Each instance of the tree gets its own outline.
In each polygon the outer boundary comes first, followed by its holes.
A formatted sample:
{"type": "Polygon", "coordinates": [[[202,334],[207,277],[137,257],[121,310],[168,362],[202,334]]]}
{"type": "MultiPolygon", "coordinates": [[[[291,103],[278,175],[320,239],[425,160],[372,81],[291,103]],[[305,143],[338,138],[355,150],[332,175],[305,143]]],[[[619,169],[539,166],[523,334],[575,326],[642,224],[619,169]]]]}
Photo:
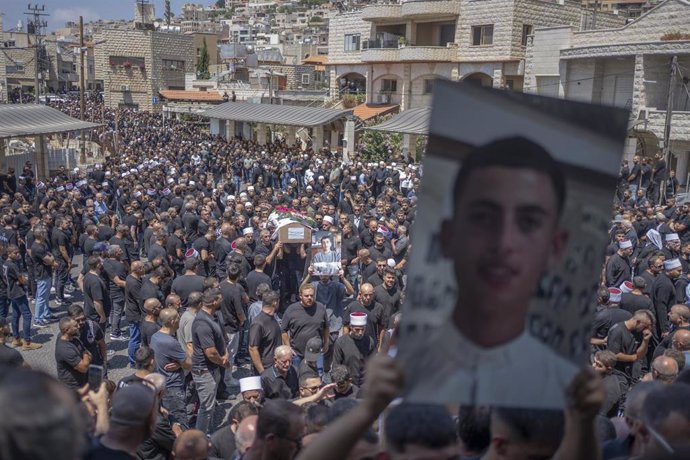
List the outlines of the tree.
{"type": "Polygon", "coordinates": [[[225,8],[225,0],[218,0],[215,2],[215,6],[218,8],[225,8]]]}
{"type": "Polygon", "coordinates": [[[204,37],[201,52],[197,60],[196,70],[197,78],[202,80],[206,80],[210,79],[209,66],[209,56],[207,44],[204,37]]]}

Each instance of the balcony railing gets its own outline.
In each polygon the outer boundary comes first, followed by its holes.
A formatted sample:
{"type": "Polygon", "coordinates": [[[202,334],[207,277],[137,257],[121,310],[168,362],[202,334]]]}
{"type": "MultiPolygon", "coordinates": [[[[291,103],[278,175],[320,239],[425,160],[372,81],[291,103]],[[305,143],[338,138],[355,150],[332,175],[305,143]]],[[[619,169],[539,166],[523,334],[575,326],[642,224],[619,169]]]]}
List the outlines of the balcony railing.
{"type": "Polygon", "coordinates": [[[395,39],[396,40],[365,40],[362,44],[362,50],[373,49],[391,49],[399,47],[399,40],[395,39]]]}

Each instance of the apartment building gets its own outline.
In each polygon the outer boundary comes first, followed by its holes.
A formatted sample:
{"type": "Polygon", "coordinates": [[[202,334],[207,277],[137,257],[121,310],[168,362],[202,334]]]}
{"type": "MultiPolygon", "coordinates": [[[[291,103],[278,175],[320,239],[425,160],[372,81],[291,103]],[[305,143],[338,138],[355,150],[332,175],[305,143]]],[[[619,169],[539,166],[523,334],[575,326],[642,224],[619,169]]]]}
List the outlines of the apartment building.
{"type": "MultiPolygon", "coordinates": [[[[582,24],[582,11],[580,2],[570,0],[552,1],[530,0],[412,0],[401,3],[380,3],[368,5],[358,11],[336,14],[330,18],[328,71],[332,96],[339,95],[344,91],[359,93],[367,104],[398,104],[402,110],[430,105],[432,82],[435,78],[470,81],[478,85],[523,90],[525,52],[528,38],[536,28],[564,25],[579,29],[582,24]]],[[[599,26],[620,25],[624,20],[602,12],[599,26]]]]}
{"type": "Polygon", "coordinates": [[[619,106],[631,110],[629,139],[626,145],[626,153],[629,159],[633,154],[652,155],[663,146],[666,112],[671,100],[671,129],[670,134],[671,166],[677,170],[677,176],[682,183],[686,182],[688,170],[688,155],[690,151],[690,83],[690,2],[683,0],[667,0],[623,27],[604,30],[578,31],[568,27],[537,28],[528,42],[524,91],[528,92],[600,104],[619,106]],[[671,63],[674,56],[679,64],[669,94],[671,63]]]}

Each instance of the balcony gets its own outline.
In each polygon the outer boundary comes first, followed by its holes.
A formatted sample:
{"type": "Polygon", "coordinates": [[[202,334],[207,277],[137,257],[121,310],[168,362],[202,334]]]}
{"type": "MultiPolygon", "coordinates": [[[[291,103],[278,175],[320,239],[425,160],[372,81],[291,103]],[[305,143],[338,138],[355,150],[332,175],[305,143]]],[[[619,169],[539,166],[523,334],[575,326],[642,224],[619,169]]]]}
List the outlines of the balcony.
{"type": "Polygon", "coordinates": [[[405,19],[420,18],[436,18],[446,16],[458,16],[460,13],[460,1],[456,0],[409,0],[401,5],[402,15],[405,19]]]}
{"type": "Polygon", "coordinates": [[[362,43],[362,62],[398,62],[400,58],[399,40],[367,40],[362,43]]]}
{"type": "Polygon", "coordinates": [[[406,46],[399,49],[399,57],[400,61],[409,62],[413,61],[418,62],[451,62],[457,60],[457,48],[453,47],[425,46],[406,46]]]}
{"type": "Polygon", "coordinates": [[[401,19],[402,4],[394,3],[389,4],[373,4],[365,7],[362,11],[362,19],[366,21],[376,21],[399,20],[401,19]]]}

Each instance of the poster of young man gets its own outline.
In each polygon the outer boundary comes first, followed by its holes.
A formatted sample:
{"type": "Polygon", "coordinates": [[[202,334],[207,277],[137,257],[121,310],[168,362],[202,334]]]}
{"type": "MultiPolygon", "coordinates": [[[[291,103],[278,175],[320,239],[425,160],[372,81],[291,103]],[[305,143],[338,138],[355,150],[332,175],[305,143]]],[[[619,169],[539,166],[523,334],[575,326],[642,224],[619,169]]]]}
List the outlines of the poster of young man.
{"type": "Polygon", "coordinates": [[[617,176],[629,114],[624,110],[440,81],[435,87],[427,155],[408,275],[408,288],[400,331],[399,354],[407,373],[406,397],[411,401],[551,409],[565,407],[565,389],[582,365],[587,364],[592,313],[595,307],[600,269],[603,262],[617,176]]]}
{"type": "Polygon", "coordinates": [[[341,267],[341,251],[340,249],[341,237],[340,233],[336,233],[321,230],[312,232],[311,253],[311,264],[313,268],[313,275],[317,276],[326,275],[337,275],[341,267]]]}

